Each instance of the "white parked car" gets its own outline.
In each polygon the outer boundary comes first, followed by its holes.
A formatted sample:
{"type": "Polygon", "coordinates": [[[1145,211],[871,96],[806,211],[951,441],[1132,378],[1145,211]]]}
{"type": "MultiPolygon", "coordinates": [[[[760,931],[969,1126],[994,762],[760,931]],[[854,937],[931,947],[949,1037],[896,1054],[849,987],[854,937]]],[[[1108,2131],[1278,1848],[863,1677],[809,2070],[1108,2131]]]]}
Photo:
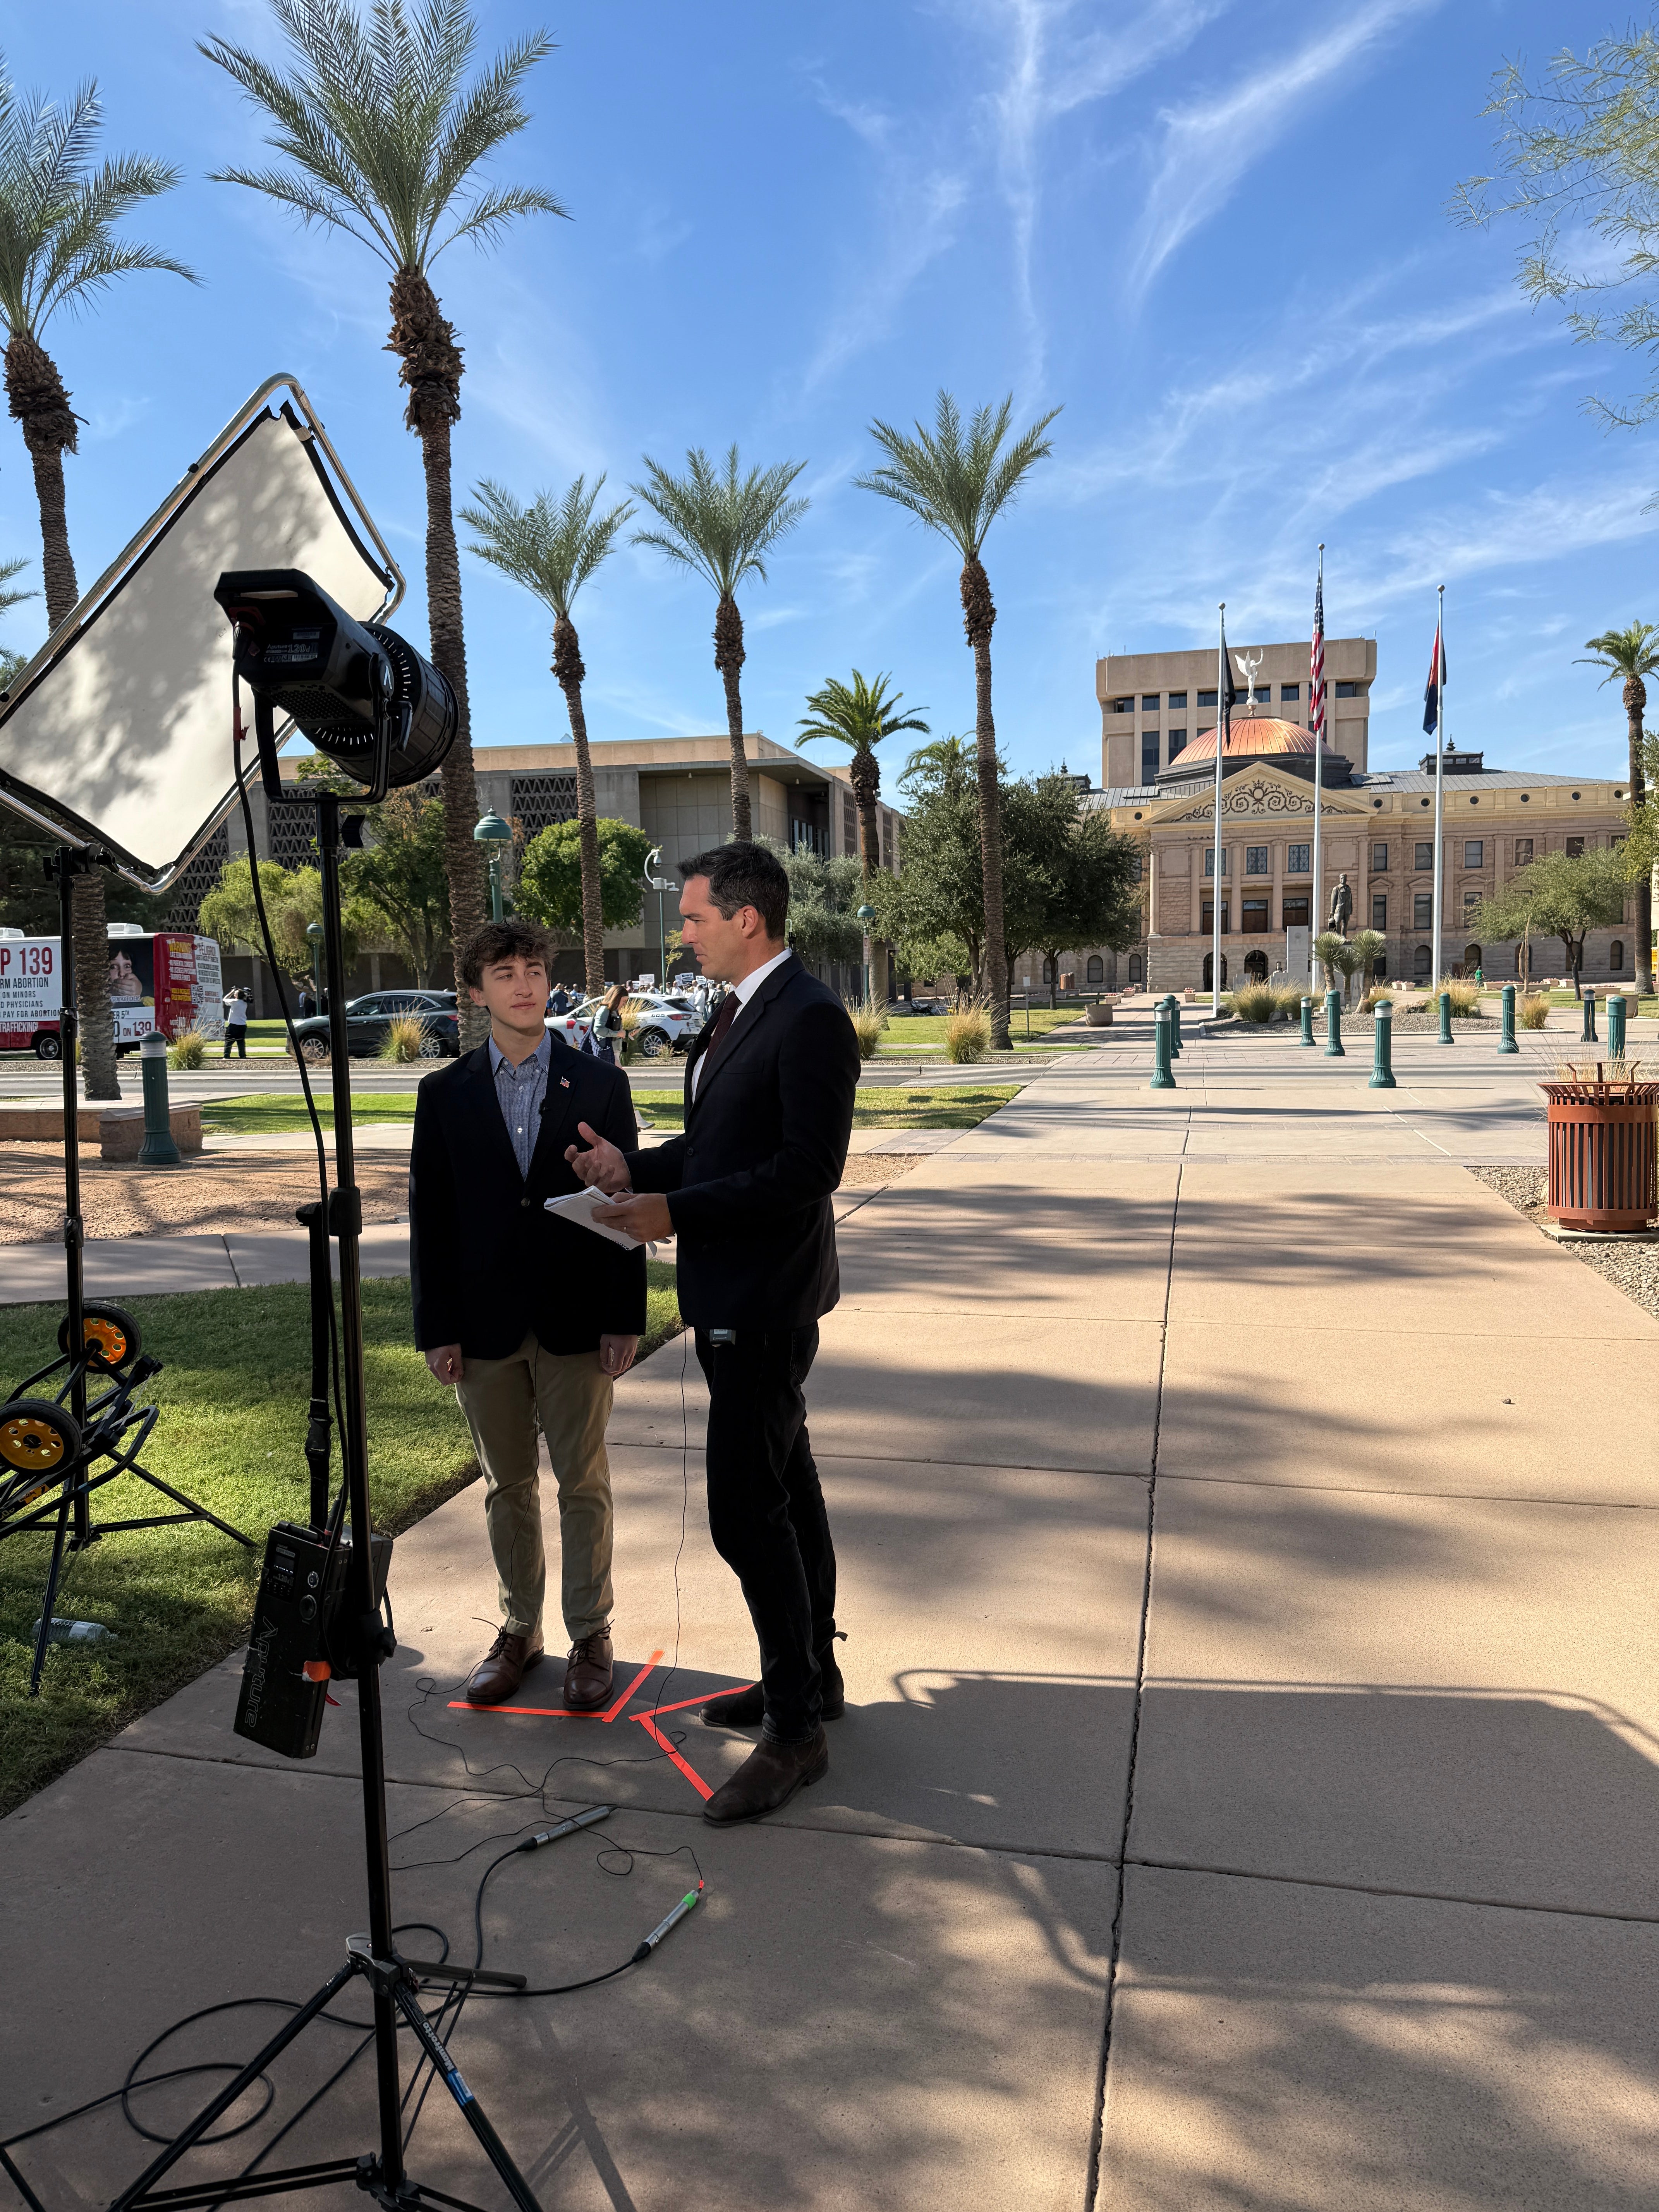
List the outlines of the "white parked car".
{"type": "MultiPolygon", "coordinates": [[[[638,1025],[635,1031],[635,1048],[642,1058],[651,1060],[688,1048],[703,1024],[693,999],[682,994],[648,992],[633,994],[628,1003],[638,1012],[638,1025]]],[[[546,1025],[574,1049],[581,1049],[590,1032],[594,1014],[602,1001],[591,999],[574,1005],[564,1015],[547,1017],[546,1025]]]]}

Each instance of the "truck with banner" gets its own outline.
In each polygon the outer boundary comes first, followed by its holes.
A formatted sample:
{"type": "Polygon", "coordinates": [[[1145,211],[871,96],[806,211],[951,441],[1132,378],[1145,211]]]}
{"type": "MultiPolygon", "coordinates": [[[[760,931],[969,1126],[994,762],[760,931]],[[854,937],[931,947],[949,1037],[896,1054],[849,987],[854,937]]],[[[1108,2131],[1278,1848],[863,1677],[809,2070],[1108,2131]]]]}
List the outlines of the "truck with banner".
{"type": "MultiPolygon", "coordinates": [[[[155,1030],[171,1039],[191,1029],[215,1041],[223,1036],[224,1017],[220,948],[213,939],[176,932],[149,933],[135,925],[115,924],[109,931],[109,981],[118,1053],[135,1052],[144,1036],[155,1030]]],[[[0,1050],[32,1050],[44,1060],[60,1058],[59,1016],[62,1003],[59,939],[0,932],[0,1050]]]]}

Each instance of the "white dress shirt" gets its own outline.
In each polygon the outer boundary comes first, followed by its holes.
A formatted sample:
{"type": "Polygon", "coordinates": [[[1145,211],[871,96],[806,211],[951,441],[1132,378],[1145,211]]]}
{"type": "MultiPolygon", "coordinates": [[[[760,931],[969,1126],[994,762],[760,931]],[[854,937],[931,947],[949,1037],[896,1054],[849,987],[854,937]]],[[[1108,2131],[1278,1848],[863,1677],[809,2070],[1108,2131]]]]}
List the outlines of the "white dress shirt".
{"type": "MultiPolygon", "coordinates": [[[[732,1020],[732,1030],[735,1030],[741,1018],[741,1014],[764,980],[793,956],[787,949],[752,971],[732,988],[738,1003],[738,1012],[732,1020]]],[[[698,1059],[692,1073],[691,1097],[695,1101],[702,1071],[708,1055],[705,1052],[698,1059]]],[[[724,1042],[729,1047],[731,1030],[724,1042]]]]}

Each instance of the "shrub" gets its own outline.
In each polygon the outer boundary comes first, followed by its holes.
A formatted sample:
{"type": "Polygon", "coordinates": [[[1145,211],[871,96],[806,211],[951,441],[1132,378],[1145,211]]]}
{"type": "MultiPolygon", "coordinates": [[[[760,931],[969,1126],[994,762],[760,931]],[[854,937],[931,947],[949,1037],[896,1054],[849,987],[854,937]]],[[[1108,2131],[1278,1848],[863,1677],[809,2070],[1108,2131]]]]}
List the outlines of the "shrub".
{"type": "Polygon", "coordinates": [[[976,1062],[987,1057],[992,1048],[992,1030],[989,1005],[981,1000],[966,1001],[946,1020],[945,1052],[949,1060],[959,1064],[976,1062]]]}
{"type": "Polygon", "coordinates": [[[1517,1009],[1517,1019],[1522,1026],[1531,1030],[1541,1030],[1545,1027],[1550,1006],[1550,999],[1546,992],[1528,993],[1519,1000],[1517,1009]]]}
{"type": "Polygon", "coordinates": [[[1385,1000],[1397,1005],[1399,994],[1397,990],[1384,983],[1376,983],[1368,988],[1359,1002],[1358,1010],[1362,1012],[1371,1012],[1378,1002],[1385,1000]]]}
{"type": "Polygon", "coordinates": [[[206,1063],[209,1051],[209,1041],[202,1032],[191,1028],[173,1037],[168,1048],[167,1056],[169,1068],[180,1071],[199,1069],[206,1063]]]}
{"type": "Polygon", "coordinates": [[[1273,994],[1276,1010],[1288,1019],[1299,1022],[1302,999],[1307,994],[1299,985],[1280,986],[1273,994]]]}
{"type": "Polygon", "coordinates": [[[1265,983],[1250,983],[1231,993],[1224,1003],[1236,1018],[1247,1023],[1264,1024],[1271,1021],[1276,1010],[1276,997],[1273,990],[1265,983]]]}
{"type": "Polygon", "coordinates": [[[393,1017],[389,1022],[378,1055],[382,1061],[404,1065],[421,1059],[425,1032],[423,1024],[413,1015],[393,1017]]]}
{"type": "Polygon", "coordinates": [[[845,1004],[857,1037],[861,1060],[869,1060],[876,1054],[880,1037],[888,1025],[888,1013],[885,1006],[879,1006],[870,1001],[846,1000],[845,1004]]]}
{"type": "Polygon", "coordinates": [[[1435,996],[1443,993],[1450,997],[1453,1018],[1470,1017],[1478,1013],[1481,988],[1471,979],[1443,978],[1438,985],[1435,996]]]}

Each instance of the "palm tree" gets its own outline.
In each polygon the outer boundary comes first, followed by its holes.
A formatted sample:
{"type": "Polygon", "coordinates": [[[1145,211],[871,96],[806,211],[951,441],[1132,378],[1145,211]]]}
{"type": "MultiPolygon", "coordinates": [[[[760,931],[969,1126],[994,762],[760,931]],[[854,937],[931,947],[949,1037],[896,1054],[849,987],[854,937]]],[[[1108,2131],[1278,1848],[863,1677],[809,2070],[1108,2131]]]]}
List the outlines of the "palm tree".
{"type": "MultiPolygon", "coordinates": [[[[1641,808],[1645,798],[1643,748],[1644,712],[1647,698],[1644,678],[1659,669],[1659,626],[1634,622],[1624,630],[1611,630],[1586,641],[1587,663],[1605,668],[1604,684],[1622,678],[1629,752],[1629,798],[1633,807],[1641,808]]],[[[1653,991],[1651,876],[1644,868],[1634,884],[1637,992],[1641,998],[1653,991]]]]}
{"type": "Polygon", "coordinates": [[[848,745],[853,755],[848,773],[860,812],[862,871],[866,885],[880,862],[877,817],[880,771],[874,747],[884,738],[904,731],[930,735],[930,726],[915,715],[902,717],[896,713],[903,695],[887,696],[888,675],[878,675],[872,685],[854,668],[851,686],[832,678],[806,699],[811,715],[801,719],[798,748],[825,738],[848,745]]]}
{"type": "Polygon", "coordinates": [[[630,487],[662,521],[663,529],[635,532],[632,543],[649,545],[698,575],[715,591],[714,664],[724,680],[731,752],[731,792],[734,838],[747,842],[751,835],[751,811],[740,690],[740,673],[745,657],[742,620],[735,599],[736,590],[750,576],[767,581],[766,554],[798,525],[810,501],[787,495],[806,463],[785,462],[739,475],[738,450],[735,442],[726,454],[723,472],[716,470],[701,447],[688,451],[686,474],[678,478],[644,455],[647,483],[630,487]]]}
{"type": "Polygon", "coordinates": [[[635,510],[626,500],[595,519],[594,509],[606,478],[602,472],[590,489],[580,475],[558,500],[541,492],[526,509],[500,484],[487,479],[477,488],[477,506],[462,508],[461,520],[479,536],[470,550],[535,594],[554,613],[552,672],[564,694],[575,751],[580,851],[583,950],[586,988],[591,995],[605,989],[600,859],[594,787],[581,690],[586,672],[569,606],[577,592],[606,559],[618,532],[635,510]]]}
{"type": "Polygon", "coordinates": [[[911,752],[898,780],[902,787],[930,775],[944,779],[966,772],[972,764],[972,754],[965,738],[951,733],[911,752]]]}
{"type": "MultiPolygon", "coordinates": [[[[4,382],[10,413],[19,424],[32,462],[42,536],[44,581],[49,629],[56,630],[80,598],[67,526],[63,453],[77,450],[78,423],[59,369],[43,343],[43,332],[58,308],[84,308],[120,276],[141,270],[165,270],[196,282],[185,265],[151,247],[115,235],[114,225],[134,207],[174,187],[181,173],[173,164],[130,154],[91,165],[103,112],[95,83],[88,82],[61,108],[40,95],[23,100],[9,80],[0,75],[0,317],[5,330],[4,382]]],[[[84,1088],[88,1099],[119,1097],[109,970],[104,873],[94,867],[74,881],[74,933],[84,1088]]]]}
{"type": "MultiPolygon", "coordinates": [[[[389,344],[408,394],[404,425],[421,440],[427,502],[426,577],[432,660],[456,692],[457,735],[441,771],[453,942],[457,951],[485,915],[483,870],[472,832],[479,813],[471,736],[459,557],[452,507],[451,432],[459,416],[463,356],[429,279],[437,256],[459,240],[488,247],[520,216],[566,211],[550,194],[538,188],[485,186],[474,172],[530,120],[519,89],[528,70],[553,49],[546,34],[534,32],[512,44],[467,85],[463,84],[477,43],[468,0],[375,0],[367,21],[344,0],[270,0],[295,63],[286,73],[218,37],[200,46],[273,124],[265,141],[285,157],[286,167],[216,172],[216,179],[246,185],[295,212],[302,224],[343,233],[368,247],[391,272],[389,344]]],[[[480,1023],[457,978],[465,1033],[471,1039],[480,1023]]]]}
{"type": "Polygon", "coordinates": [[[985,908],[985,978],[993,1008],[994,1044],[1008,1048],[1008,981],[1005,943],[1001,840],[990,647],[995,610],[981,555],[990,525],[1015,499],[1030,469],[1053,449],[1044,433],[1060,409],[1049,410],[1003,451],[1012,417],[1012,395],[994,411],[988,405],[975,410],[964,430],[959,409],[950,392],[939,391],[932,431],[917,420],[911,435],[878,419],[870,427],[887,460],[856,483],[892,501],[952,544],[962,559],[960,589],[966,635],[975,657],[979,806],[985,908]]]}

